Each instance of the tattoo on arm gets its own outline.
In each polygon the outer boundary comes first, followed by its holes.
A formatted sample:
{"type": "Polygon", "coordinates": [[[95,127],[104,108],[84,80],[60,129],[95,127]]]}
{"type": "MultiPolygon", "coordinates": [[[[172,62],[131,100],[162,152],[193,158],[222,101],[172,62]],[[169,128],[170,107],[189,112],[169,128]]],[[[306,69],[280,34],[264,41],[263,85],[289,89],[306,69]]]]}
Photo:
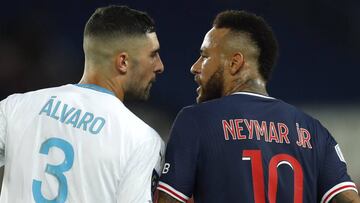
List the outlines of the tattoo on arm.
{"type": "Polygon", "coordinates": [[[331,201],[331,203],[360,203],[360,198],[356,192],[352,190],[348,190],[343,192],[342,192],[336,195],[331,201]]]}
{"type": "Polygon", "coordinates": [[[159,191],[159,195],[158,202],[156,203],[181,203],[181,202],[175,199],[166,193],[161,191],[159,191]]]}

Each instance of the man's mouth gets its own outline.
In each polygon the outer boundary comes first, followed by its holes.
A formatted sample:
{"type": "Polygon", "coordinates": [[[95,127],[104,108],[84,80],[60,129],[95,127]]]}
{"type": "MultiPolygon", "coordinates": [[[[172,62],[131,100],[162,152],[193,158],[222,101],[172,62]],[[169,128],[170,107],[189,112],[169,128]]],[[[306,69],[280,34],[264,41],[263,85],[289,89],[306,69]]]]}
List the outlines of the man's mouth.
{"type": "Polygon", "coordinates": [[[149,81],[149,85],[151,85],[156,82],[156,78],[155,77],[149,81]]]}
{"type": "Polygon", "coordinates": [[[196,90],[197,93],[200,94],[201,88],[201,86],[199,86],[196,90]]]}
{"type": "Polygon", "coordinates": [[[151,83],[155,83],[156,81],[156,77],[154,77],[151,81],[151,83]]]}
{"type": "Polygon", "coordinates": [[[195,76],[194,79],[195,82],[199,84],[200,84],[200,77],[199,76],[195,76]]]}
{"type": "Polygon", "coordinates": [[[200,95],[201,89],[202,89],[200,80],[199,76],[195,76],[194,79],[194,80],[198,85],[197,89],[196,90],[197,94],[200,95]]]}

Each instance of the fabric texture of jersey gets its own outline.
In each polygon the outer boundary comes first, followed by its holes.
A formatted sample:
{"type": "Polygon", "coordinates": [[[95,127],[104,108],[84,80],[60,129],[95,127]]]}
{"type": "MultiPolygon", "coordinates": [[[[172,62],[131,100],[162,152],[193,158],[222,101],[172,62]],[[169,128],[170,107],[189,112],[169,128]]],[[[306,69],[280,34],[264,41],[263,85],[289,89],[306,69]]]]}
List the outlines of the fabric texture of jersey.
{"type": "Polygon", "coordinates": [[[327,130],[316,120],[282,101],[270,97],[244,92],[240,92],[229,96],[184,108],[178,115],[173,125],[167,147],[164,167],[158,189],[172,196],[181,202],[185,202],[193,195],[196,203],[240,202],[246,203],[257,202],[292,202],[299,203],[328,202],[338,193],[347,190],[353,190],[357,191],[347,172],[345,160],[337,143],[327,130]]]}
{"type": "Polygon", "coordinates": [[[159,135],[150,127],[125,107],[121,101],[108,90],[95,85],[69,85],[45,89],[27,93],[11,95],[0,103],[0,162],[1,166],[5,165],[5,170],[0,202],[45,202],[52,200],[59,202],[115,202],[144,203],[152,202],[152,193],[151,188],[154,171],[160,174],[161,166],[161,154],[164,150],[164,144],[159,135]]]}

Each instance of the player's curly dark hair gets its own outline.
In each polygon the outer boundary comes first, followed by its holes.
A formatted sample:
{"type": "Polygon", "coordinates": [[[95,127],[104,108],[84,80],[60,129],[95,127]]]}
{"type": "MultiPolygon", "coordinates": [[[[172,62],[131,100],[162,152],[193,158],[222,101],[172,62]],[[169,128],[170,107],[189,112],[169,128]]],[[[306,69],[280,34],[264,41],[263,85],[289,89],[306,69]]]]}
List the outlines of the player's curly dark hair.
{"type": "Polygon", "coordinates": [[[278,45],[272,30],[270,26],[267,24],[263,18],[252,13],[245,11],[228,10],[220,13],[217,15],[213,22],[213,26],[216,28],[227,28],[234,32],[244,32],[250,35],[251,40],[253,40],[260,50],[258,61],[259,65],[259,71],[261,75],[267,82],[270,78],[273,68],[275,65],[278,53],[278,45]]]}
{"type": "Polygon", "coordinates": [[[84,37],[116,37],[120,34],[121,35],[142,35],[148,33],[155,32],[155,25],[153,20],[147,13],[140,11],[132,9],[126,6],[110,5],[110,6],[98,8],[92,15],[87,22],[84,31],[84,37]]]}

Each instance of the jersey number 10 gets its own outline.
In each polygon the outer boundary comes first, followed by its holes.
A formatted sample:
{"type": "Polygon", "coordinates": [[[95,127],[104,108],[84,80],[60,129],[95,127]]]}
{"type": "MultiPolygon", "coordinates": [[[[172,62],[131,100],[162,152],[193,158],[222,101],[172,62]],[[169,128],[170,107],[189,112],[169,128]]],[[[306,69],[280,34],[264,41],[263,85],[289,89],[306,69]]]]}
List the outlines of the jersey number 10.
{"type": "MultiPolygon", "coordinates": [[[[268,191],[269,203],[276,203],[276,198],[278,182],[278,174],[277,169],[280,165],[285,164],[289,165],[292,169],[294,173],[294,203],[303,203],[303,173],[302,168],[299,162],[295,158],[290,155],[286,154],[277,154],[271,158],[268,172],[269,176],[268,185],[268,191]]],[[[252,176],[254,196],[255,203],[265,203],[265,194],[264,179],[262,159],[262,155],[260,150],[243,150],[242,160],[247,160],[251,161],[252,176]]]]}

